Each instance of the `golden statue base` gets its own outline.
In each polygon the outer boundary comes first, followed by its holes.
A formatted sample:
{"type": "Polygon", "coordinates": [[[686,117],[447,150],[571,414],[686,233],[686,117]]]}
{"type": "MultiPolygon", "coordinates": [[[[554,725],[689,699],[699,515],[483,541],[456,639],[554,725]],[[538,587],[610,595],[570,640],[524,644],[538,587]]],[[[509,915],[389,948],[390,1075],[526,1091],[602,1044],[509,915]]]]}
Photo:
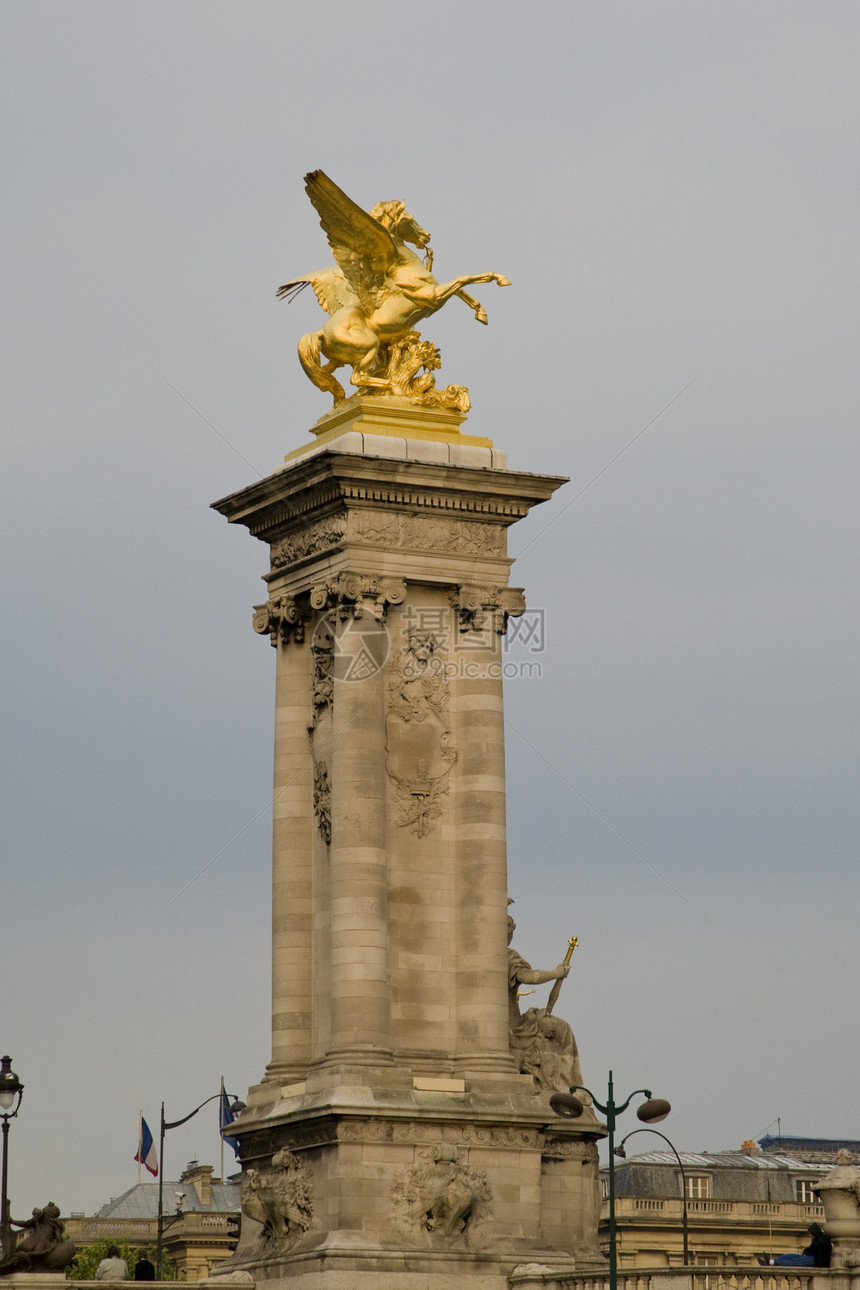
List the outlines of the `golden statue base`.
{"type": "Polygon", "coordinates": [[[311,430],[315,439],[288,453],[283,460],[290,461],[352,432],[415,440],[430,440],[469,447],[493,448],[493,441],[489,438],[461,434],[460,427],[466,418],[464,414],[452,410],[422,407],[408,400],[387,396],[356,395],[340,404],[322,417],[311,430]]]}

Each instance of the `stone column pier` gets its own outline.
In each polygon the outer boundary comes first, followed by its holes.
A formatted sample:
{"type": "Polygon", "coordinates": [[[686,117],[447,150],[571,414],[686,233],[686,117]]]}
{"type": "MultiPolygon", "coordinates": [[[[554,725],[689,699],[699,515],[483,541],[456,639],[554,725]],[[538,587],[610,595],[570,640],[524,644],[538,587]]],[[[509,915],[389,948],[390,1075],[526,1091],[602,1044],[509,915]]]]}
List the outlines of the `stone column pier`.
{"type": "Polygon", "coordinates": [[[327,1065],[342,1061],[363,1064],[392,1063],[390,1027],[391,991],[389,964],[386,752],[385,745],[386,676],[380,667],[364,679],[349,681],[335,677],[335,695],[332,706],[331,786],[331,837],[328,859],[330,873],[327,896],[330,912],[330,1022],[323,1060],[327,1065]]]}
{"type": "Polygon", "coordinates": [[[265,600],[255,608],[254,627],[276,647],[272,1060],[233,1128],[242,1145],[243,1236],[228,1269],[318,1290],[377,1290],[381,1278],[397,1290],[447,1290],[464,1275],[476,1290],[501,1290],[514,1266],[535,1262],[562,1271],[600,1265],[596,1228],[598,1123],[590,1112],[578,1123],[557,1119],[532,1074],[519,1074],[509,1044],[502,644],[509,620],[526,609],[522,590],[509,585],[507,530],[565,481],[512,470],[490,441],[462,435],[460,415],[377,397],[355,397],[317,424],[315,442],[291,454],[276,473],[214,504],[230,522],[243,525],[270,548],[265,600]]]}
{"type": "Polygon", "coordinates": [[[280,665],[276,672],[273,831],[272,1057],[268,1072],[282,1085],[304,1079],[311,1059],[310,1031],[312,1011],[312,836],[304,826],[314,777],[308,761],[307,696],[311,681],[310,650],[280,650],[280,665]]]}

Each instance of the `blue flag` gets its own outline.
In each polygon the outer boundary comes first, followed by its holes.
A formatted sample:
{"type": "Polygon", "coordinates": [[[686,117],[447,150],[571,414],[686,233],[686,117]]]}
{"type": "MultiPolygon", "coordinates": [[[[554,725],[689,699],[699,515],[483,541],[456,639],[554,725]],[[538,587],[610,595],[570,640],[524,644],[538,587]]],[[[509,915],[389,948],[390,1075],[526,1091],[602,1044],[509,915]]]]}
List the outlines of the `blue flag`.
{"type": "Polygon", "coordinates": [[[237,1138],[224,1133],[224,1129],[234,1122],[234,1117],[230,1109],[228,1098],[222,1083],[221,1095],[219,1106],[219,1124],[222,1134],[222,1140],[232,1148],[237,1159],[239,1158],[239,1142],[237,1138]]]}

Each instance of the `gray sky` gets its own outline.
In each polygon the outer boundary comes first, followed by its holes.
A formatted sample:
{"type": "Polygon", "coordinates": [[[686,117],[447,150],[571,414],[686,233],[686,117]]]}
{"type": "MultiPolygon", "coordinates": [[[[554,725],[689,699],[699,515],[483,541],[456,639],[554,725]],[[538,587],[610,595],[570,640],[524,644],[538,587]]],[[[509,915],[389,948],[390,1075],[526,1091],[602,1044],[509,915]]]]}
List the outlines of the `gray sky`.
{"type": "MultiPolygon", "coordinates": [[[[675,1105],[664,1128],[680,1149],[730,1148],[780,1122],[785,1133],[857,1137],[857,765],[858,171],[858,8],[846,3],[766,0],[399,4],[89,0],[7,4],[2,45],[6,175],[3,766],[0,1045],[28,1087],[10,1138],[10,1189],[16,1218],[48,1200],[87,1213],[134,1183],[137,1116],[180,1118],[225,1081],[242,1094],[269,1059],[269,854],[273,653],[250,629],[250,606],[261,599],[265,548],[209,510],[209,503],[275,468],[329,404],[299,370],[294,343],[321,318],[309,292],[290,307],[275,300],[277,284],[330,261],[301,176],[320,166],[363,206],[400,196],[433,236],[439,278],[494,268],[511,276],[512,288],[480,287],[488,329],[456,301],[422,328],[442,348],[445,380],[471,386],[469,433],[493,437],[515,468],[569,475],[572,482],[513,532],[514,580],[547,616],[541,676],[507,687],[510,875],[521,952],[538,967],[557,962],[573,932],[581,939],[558,1010],[575,1026],[587,1082],[600,1095],[612,1066],[621,1095],[646,1084],[675,1105]]],[[[193,1157],[219,1165],[214,1107],[168,1138],[167,1177],[193,1157]]]]}

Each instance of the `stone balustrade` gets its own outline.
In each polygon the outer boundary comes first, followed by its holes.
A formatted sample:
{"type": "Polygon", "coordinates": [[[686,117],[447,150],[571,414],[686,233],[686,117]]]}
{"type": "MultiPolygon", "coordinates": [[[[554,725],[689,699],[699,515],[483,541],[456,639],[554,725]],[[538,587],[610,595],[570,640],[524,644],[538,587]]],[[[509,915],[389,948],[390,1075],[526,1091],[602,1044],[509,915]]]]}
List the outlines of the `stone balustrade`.
{"type": "MultiPolygon", "coordinates": [[[[762,1218],[778,1218],[784,1223],[805,1227],[810,1221],[824,1221],[824,1209],[822,1205],[796,1202],[769,1203],[745,1201],[729,1201],[713,1199],[687,1200],[688,1218],[694,1219],[699,1216],[731,1214],[734,1219],[759,1223],[762,1218]]],[[[616,1219],[622,1223],[625,1218],[637,1219],[649,1212],[680,1223],[682,1209],[681,1198],[664,1199],[628,1197],[616,1197],[616,1219]]],[[[601,1220],[608,1220],[608,1202],[604,1200],[601,1211],[601,1220]]]]}
{"type": "MultiPolygon", "coordinates": [[[[860,1271],[820,1269],[797,1267],[751,1267],[723,1268],[715,1265],[689,1268],[640,1268],[618,1271],[617,1290],[860,1290],[860,1271]]],[[[518,1269],[508,1278],[512,1290],[609,1290],[609,1272],[586,1272],[559,1276],[548,1269],[532,1263],[518,1269]]]]}
{"type": "MultiPolygon", "coordinates": [[[[687,1214],[691,1263],[695,1267],[714,1266],[726,1269],[754,1264],[760,1254],[766,1251],[773,1255],[798,1251],[807,1244],[809,1223],[825,1221],[823,1207],[812,1203],[709,1199],[687,1200],[687,1214]]],[[[616,1198],[616,1214],[618,1226],[618,1267],[628,1272],[634,1267],[654,1268],[660,1266],[674,1269],[682,1266],[682,1202],[680,1198],[630,1197],[616,1198]]],[[[608,1241],[608,1204],[603,1204],[600,1217],[601,1246],[605,1255],[608,1241]]]]}

